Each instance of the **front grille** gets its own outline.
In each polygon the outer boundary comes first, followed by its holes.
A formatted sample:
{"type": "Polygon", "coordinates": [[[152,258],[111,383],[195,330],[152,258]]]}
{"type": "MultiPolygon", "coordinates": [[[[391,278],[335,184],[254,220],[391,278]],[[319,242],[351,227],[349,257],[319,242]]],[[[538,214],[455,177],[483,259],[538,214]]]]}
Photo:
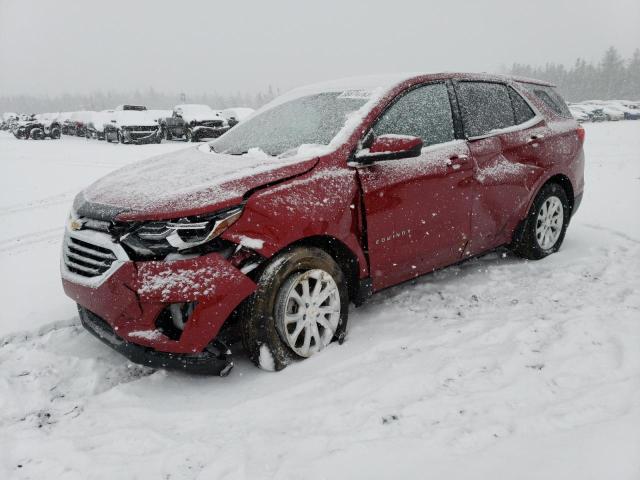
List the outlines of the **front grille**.
{"type": "Polygon", "coordinates": [[[86,277],[96,277],[106,272],[111,266],[116,257],[110,249],[92,244],[88,242],[70,236],[65,240],[64,249],[64,262],[68,270],[76,274],[86,277]]]}
{"type": "Polygon", "coordinates": [[[125,129],[131,132],[152,132],[157,130],[157,127],[153,126],[129,126],[125,129]]]}

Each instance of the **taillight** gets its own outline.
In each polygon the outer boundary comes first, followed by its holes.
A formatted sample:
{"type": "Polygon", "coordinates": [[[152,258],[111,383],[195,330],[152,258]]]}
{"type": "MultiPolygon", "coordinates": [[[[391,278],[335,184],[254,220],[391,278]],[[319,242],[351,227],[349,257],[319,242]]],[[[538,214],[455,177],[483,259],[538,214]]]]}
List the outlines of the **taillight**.
{"type": "Polygon", "coordinates": [[[581,126],[579,126],[576,131],[577,133],[578,138],[582,145],[584,143],[585,137],[585,131],[583,127],[581,126]]]}

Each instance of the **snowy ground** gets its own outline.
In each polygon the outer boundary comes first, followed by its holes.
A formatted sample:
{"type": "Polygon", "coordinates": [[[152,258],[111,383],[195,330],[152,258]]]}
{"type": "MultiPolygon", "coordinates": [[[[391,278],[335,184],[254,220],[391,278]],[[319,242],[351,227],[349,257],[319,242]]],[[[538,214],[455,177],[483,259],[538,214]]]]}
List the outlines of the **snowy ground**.
{"type": "Polygon", "coordinates": [[[499,252],[377,294],[365,307],[353,311],[346,343],[276,374],[259,371],[240,355],[229,378],[207,378],[150,370],[131,365],[81,329],[73,304],[63,295],[58,274],[58,257],[63,223],[76,190],[120,165],[185,145],[178,142],[160,145],[125,146],[65,137],[62,141],[19,141],[0,131],[0,217],[3,227],[0,238],[0,478],[120,479],[125,478],[201,479],[224,478],[359,478],[640,479],[640,214],[640,122],[586,124],[587,193],[560,252],[540,262],[525,262],[499,252]]]}

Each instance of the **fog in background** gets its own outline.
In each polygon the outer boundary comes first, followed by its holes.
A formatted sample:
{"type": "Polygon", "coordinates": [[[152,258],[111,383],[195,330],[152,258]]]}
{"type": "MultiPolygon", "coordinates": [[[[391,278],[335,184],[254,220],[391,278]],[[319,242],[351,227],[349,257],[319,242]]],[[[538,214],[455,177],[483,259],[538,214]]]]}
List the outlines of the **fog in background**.
{"type": "Polygon", "coordinates": [[[409,0],[383,1],[184,1],[150,0],[72,1],[0,0],[0,97],[23,95],[37,96],[105,92],[145,91],[168,92],[171,99],[181,91],[193,96],[205,93],[223,98],[233,96],[250,104],[258,93],[266,99],[269,87],[275,92],[326,79],[383,72],[490,71],[500,71],[513,64],[544,65],[549,62],[572,66],[578,57],[597,63],[609,46],[615,46],[624,59],[632,58],[634,49],[640,46],[640,2],[636,0],[583,0],[520,2],[501,0],[454,2],[409,0]]]}

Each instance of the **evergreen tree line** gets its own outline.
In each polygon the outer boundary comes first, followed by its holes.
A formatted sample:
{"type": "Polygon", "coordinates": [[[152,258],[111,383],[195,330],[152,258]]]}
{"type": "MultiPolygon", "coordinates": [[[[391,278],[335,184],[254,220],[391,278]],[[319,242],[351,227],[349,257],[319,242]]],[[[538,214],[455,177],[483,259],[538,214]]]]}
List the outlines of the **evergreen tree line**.
{"type": "Polygon", "coordinates": [[[630,100],[640,100],[640,49],[636,49],[630,58],[624,59],[615,47],[610,47],[604,54],[601,60],[596,64],[578,58],[572,67],[568,68],[560,64],[548,63],[543,66],[533,67],[529,65],[515,63],[506,71],[510,74],[534,78],[547,81],[556,85],[567,101],[600,100],[625,99],[630,100]]]}
{"type": "Polygon", "coordinates": [[[21,95],[0,97],[0,112],[37,113],[87,110],[96,111],[111,109],[121,104],[135,104],[144,105],[151,109],[171,109],[178,104],[189,103],[206,104],[215,109],[222,109],[230,107],[247,107],[258,108],[277,96],[279,92],[270,86],[266,91],[253,94],[244,93],[226,94],[210,93],[192,94],[159,92],[152,88],[143,91],[137,90],[133,92],[96,92],[89,94],[65,94],[58,96],[43,96],[21,95]]]}
{"type": "MultiPolygon", "coordinates": [[[[597,64],[578,58],[572,67],[554,63],[538,66],[516,63],[506,70],[509,74],[540,79],[556,84],[567,101],[625,99],[640,100],[640,49],[636,49],[630,58],[624,59],[615,47],[610,47],[597,64]]],[[[66,94],[54,97],[46,96],[20,95],[0,97],[0,112],[12,111],[24,113],[111,109],[120,104],[141,104],[154,109],[171,109],[174,105],[182,103],[201,103],[209,105],[216,109],[240,106],[258,108],[277,96],[280,92],[270,86],[266,91],[253,94],[245,93],[226,94],[210,93],[192,94],[159,92],[151,87],[144,91],[126,92],[96,92],[89,94],[66,94]]]]}

